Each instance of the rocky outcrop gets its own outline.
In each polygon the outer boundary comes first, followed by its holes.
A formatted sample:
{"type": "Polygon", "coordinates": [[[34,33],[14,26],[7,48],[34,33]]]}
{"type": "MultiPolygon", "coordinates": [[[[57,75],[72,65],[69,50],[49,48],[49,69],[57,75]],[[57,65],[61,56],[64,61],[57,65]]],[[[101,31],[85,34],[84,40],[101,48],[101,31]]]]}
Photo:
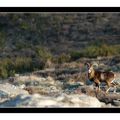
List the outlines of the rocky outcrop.
{"type": "MultiPolygon", "coordinates": [[[[69,74],[74,76],[76,74],[75,71],[71,70],[72,71],[66,70],[56,70],[52,70],[51,73],[44,76],[45,74],[50,72],[49,70],[45,71],[40,71],[36,73],[27,74],[25,75],[17,75],[14,77],[0,82],[0,107],[50,107],[120,107],[120,86],[117,87],[116,90],[117,93],[113,93],[113,92],[112,88],[108,94],[105,93],[104,89],[100,91],[99,92],[93,84],[93,83],[88,80],[83,82],[79,80],[81,79],[76,80],[76,77],[74,78],[67,77],[62,80],[58,79],[54,79],[56,78],[55,76],[63,75],[67,76],[69,74]]],[[[118,79],[117,80],[118,84],[119,82],[119,74],[117,74],[118,79]]]]}
{"type": "Polygon", "coordinates": [[[7,83],[3,83],[5,84],[0,84],[0,104],[1,104],[6,101],[11,99],[11,98],[15,97],[20,94],[23,94],[28,95],[28,91],[26,91],[22,89],[17,86],[7,83]]]}
{"type": "Polygon", "coordinates": [[[28,94],[28,92],[14,85],[7,83],[3,84],[0,84],[0,91],[4,91],[3,92],[8,94],[10,96],[15,96],[19,94],[28,94]]]}
{"type": "Polygon", "coordinates": [[[61,94],[61,95],[57,97],[53,97],[43,96],[38,94],[30,95],[24,95],[22,94],[17,96],[13,99],[3,103],[0,107],[101,107],[101,103],[94,97],[88,96],[83,94],[79,95],[75,94],[77,95],[72,94],[74,95],[61,94]]]}

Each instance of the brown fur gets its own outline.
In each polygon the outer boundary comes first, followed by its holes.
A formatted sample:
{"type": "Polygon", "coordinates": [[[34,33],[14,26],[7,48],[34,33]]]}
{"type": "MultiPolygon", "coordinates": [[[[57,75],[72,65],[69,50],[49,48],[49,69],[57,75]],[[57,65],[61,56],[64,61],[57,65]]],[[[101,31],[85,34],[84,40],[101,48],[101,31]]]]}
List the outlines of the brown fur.
{"type": "Polygon", "coordinates": [[[113,80],[114,80],[115,76],[116,75],[112,72],[107,72],[109,71],[104,72],[95,70],[94,69],[92,65],[88,63],[85,63],[86,66],[87,64],[88,72],[88,79],[95,82],[96,86],[98,86],[100,90],[100,84],[101,82],[105,82],[107,84],[108,88],[109,89],[113,80]]]}

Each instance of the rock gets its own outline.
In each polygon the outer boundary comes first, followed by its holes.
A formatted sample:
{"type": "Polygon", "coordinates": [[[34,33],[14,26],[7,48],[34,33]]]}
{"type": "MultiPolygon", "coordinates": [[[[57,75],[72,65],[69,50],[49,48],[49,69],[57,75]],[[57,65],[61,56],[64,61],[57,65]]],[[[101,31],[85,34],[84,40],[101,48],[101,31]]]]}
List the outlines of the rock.
{"type": "Polygon", "coordinates": [[[63,94],[57,97],[50,97],[42,95],[37,94],[31,95],[26,95],[21,94],[16,97],[15,98],[3,103],[3,104],[0,105],[0,107],[101,107],[101,103],[94,97],[88,96],[83,94],[81,95],[76,94],[70,95],[63,94]]]}
{"type": "Polygon", "coordinates": [[[80,87],[80,84],[72,84],[74,85],[69,84],[65,84],[64,87],[65,91],[64,89],[65,92],[70,92],[70,93],[75,91],[76,89],[80,87]]]}
{"type": "Polygon", "coordinates": [[[0,98],[4,98],[9,96],[8,95],[6,92],[0,90],[0,98]]]}
{"type": "Polygon", "coordinates": [[[26,81],[24,84],[27,86],[39,86],[40,82],[39,81],[35,81],[31,80],[33,81],[26,81]]]}
{"type": "Polygon", "coordinates": [[[0,91],[2,91],[4,93],[8,94],[10,96],[15,96],[21,94],[28,94],[28,92],[14,85],[7,83],[3,83],[5,84],[0,84],[0,91]]]}
{"type": "Polygon", "coordinates": [[[69,79],[67,82],[67,84],[72,85],[76,85],[83,86],[84,84],[84,83],[79,81],[75,81],[75,79],[69,79]]]}
{"type": "Polygon", "coordinates": [[[19,77],[20,75],[19,74],[15,74],[15,77],[19,77]]]}
{"type": "Polygon", "coordinates": [[[48,75],[47,80],[49,83],[50,84],[55,84],[55,80],[51,77],[49,76],[48,75]]]}
{"type": "Polygon", "coordinates": [[[108,104],[102,103],[102,108],[116,108],[116,106],[115,106],[110,103],[108,104]]]}
{"type": "Polygon", "coordinates": [[[83,86],[86,85],[82,82],[76,82],[81,85],[79,86],[83,86]]]}
{"type": "Polygon", "coordinates": [[[38,94],[42,95],[46,95],[51,96],[52,95],[53,96],[60,93],[60,91],[62,91],[60,87],[58,86],[52,85],[48,85],[44,84],[46,85],[34,86],[30,86],[25,88],[25,91],[26,89],[29,93],[30,94],[40,93],[38,94]]]}
{"type": "Polygon", "coordinates": [[[22,89],[26,88],[26,86],[27,85],[23,84],[18,87],[22,89]]]}
{"type": "Polygon", "coordinates": [[[5,92],[0,90],[0,103],[1,103],[9,99],[9,95],[5,92]]]}
{"type": "Polygon", "coordinates": [[[94,83],[93,82],[89,80],[86,80],[86,85],[90,85],[94,83]]]}
{"type": "Polygon", "coordinates": [[[114,100],[116,100],[120,99],[120,94],[115,93],[111,93],[107,94],[105,92],[101,91],[102,92],[98,92],[96,95],[97,99],[99,99],[99,101],[104,102],[107,104],[109,103],[113,103],[114,100]]]}
{"type": "Polygon", "coordinates": [[[120,99],[116,100],[113,100],[113,105],[118,106],[120,106],[120,99]]]}
{"type": "Polygon", "coordinates": [[[46,97],[36,94],[38,95],[34,94],[36,95],[25,95],[21,94],[16,97],[17,98],[11,99],[11,100],[6,102],[1,105],[0,106],[1,107],[45,107],[50,106],[57,105],[57,102],[56,101],[49,98],[50,97],[46,97]]]}
{"type": "Polygon", "coordinates": [[[117,93],[120,93],[120,88],[119,86],[116,90],[117,93]]]}
{"type": "Polygon", "coordinates": [[[112,90],[111,88],[111,91],[107,93],[105,91],[101,90],[100,91],[97,89],[93,89],[91,85],[91,87],[89,86],[83,86],[79,87],[78,90],[77,88],[75,93],[82,94],[80,93],[85,94],[89,96],[95,97],[101,102],[103,102],[107,104],[111,103],[112,104],[114,100],[116,100],[120,99],[120,95],[117,91],[117,93],[111,92],[115,89],[112,90]]]}
{"type": "Polygon", "coordinates": [[[75,103],[73,104],[78,103],[80,107],[101,107],[101,104],[97,98],[93,97],[83,94],[79,95],[73,95],[68,97],[71,97],[71,102],[75,103]]]}

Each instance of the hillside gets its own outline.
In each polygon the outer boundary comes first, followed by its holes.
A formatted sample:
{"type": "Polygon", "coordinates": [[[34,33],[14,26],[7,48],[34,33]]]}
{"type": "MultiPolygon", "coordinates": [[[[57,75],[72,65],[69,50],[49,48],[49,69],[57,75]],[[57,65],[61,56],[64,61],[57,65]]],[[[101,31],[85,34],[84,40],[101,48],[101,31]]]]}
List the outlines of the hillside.
{"type": "Polygon", "coordinates": [[[79,50],[89,45],[94,43],[101,42],[101,41],[109,44],[120,44],[120,39],[119,41],[120,35],[119,36],[120,28],[120,24],[119,20],[120,18],[120,14],[118,13],[10,13],[1,13],[0,16],[0,29],[1,47],[8,51],[9,52],[13,50],[16,52],[21,50],[23,48],[33,48],[37,46],[37,45],[42,46],[44,46],[50,49],[52,53],[56,53],[67,52],[71,50],[79,50]]]}
{"type": "Polygon", "coordinates": [[[16,73],[20,73],[28,71],[32,71],[44,68],[47,61],[55,63],[61,63],[73,61],[81,58],[82,57],[92,58],[96,58],[100,56],[113,56],[120,55],[120,42],[119,38],[120,28],[120,13],[0,13],[0,66],[1,64],[0,71],[0,76],[7,77],[15,74],[16,73]]]}
{"type": "MultiPolygon", "coordinates": [[[[87,13],[0,13],[0,108],[9,107],[42,107],[46,108],[57,107],[97,107],[101,108],[110,107],[120,107],[120,34],[120,13],[92,13],[87,13]],[[109,75],[115,73],[115,78],[112,84],[110,83],[111,89],[106,93],[107,88],[108,90],[107,82],[100,82],[100,91],[97,87],[94,80],[103,80],[105,76],[109,77],[109,75]],[[90,78],[88,74],[88,70],[85,65],[86,61],[94,65],[92,69],[88,69],[94,73],[94,77],[90,78]],[[98,75],[101,77],[96,79],[95,72],[97,70],[103,73],[98,75]],[[96,63],[98,66],[94,66],[96,63]],[[109,74],[105,72],[106,70],[109,74]]],[[[108,80],[107,78],[104,80],[108,80]]]]}

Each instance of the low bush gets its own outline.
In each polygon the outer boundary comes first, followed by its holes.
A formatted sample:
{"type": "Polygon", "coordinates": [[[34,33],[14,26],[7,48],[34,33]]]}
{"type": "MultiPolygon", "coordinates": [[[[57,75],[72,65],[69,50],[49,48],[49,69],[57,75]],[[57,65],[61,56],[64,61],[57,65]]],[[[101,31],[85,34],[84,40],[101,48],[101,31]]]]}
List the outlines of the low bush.
{"type": "Polygon", "coordinates": [[[80,51],[71,51],[70,54],[72,62],[73,61],[78,59],[83,56],[84,56],[82,52],[80,51]]]}
{"type": "Polygon", "coordinates": [[[103,57],[103,56],[107,57],[108,56],[120,55],[120,45],[115,45],[111,46],[113,45],[108,45],[104,43],[102,44],[94,45],[96,44],[91,45],[88,47],[87,47],[84,49],[80,51],[74,51],[70,52],[71,59],[74,60],[78,59],[82,57],[93,58],[95,58],[99,56],[103,57]]]}
{"type": "Polygon", "coordinates": [[[49,59],[51,60],[53,56],[52,55],[49,50],[43,47],[41,47],[37,46],[35,50],[37,54],[38,57],[45,62],[49,59]]]}
{"type": "Polygon", "coordinates": [[[26,22],[22,22],[20,25],[20,28],[25,30],[29,30],[30,29],[30,25],[26,22]]]}
{"type": "Polygon", "coordinates": [[[13,61],[7,58],[0,60],[0,77],[5,78],[7,78],[9,76],[13,76],[14,75],[14,71],[13,67],[14,69],[14,65],[13,61]]]}
{"type": "Polygon", "coordinates": [[[62,54],[55,58],[56,60],[54,61],[58,63],[62,63],[69,62],[71,60],[71,56],[67,54],[63,53],[62,54]]]}
{"type": "Polygon", "coordinates": [[[5,58],[1,60],[0,61],[0,78],[6,78],[12,76],[14,76],[16,72],[17,73],[22,73],[29,72],[39,69],[43,69],[44,67],[44,63],[43,63],[39,60],[35,60],[35,59],[33,60],[32,58],[22,57],[18,57],[13,59],[9,58],[5,58]]]}
{"type": "Polygon", "coordinates": [[[91,46],[86,48],[83,52],[84,56],[87,57],[91,57],[89,58],[93,57],[102,56],[107,56],[105,57],[110,56],[111,56],[119,54],[118,50],[115,46],[111,46],[106,44],[102,44],[98,46],[92,45],[91,46]]]}

